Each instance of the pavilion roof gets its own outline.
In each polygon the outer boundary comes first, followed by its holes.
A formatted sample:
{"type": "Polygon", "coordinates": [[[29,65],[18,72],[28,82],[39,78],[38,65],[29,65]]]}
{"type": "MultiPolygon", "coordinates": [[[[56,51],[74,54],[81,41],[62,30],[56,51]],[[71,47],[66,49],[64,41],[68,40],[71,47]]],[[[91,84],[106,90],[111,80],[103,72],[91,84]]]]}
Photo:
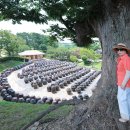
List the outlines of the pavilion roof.
{"type": "Polygon", "coordinates": [[[21,56],[34,55],[42,55],[46,54],[37,50],[26,50],[26,51],[19,53],[17,53],[21,56]]]}

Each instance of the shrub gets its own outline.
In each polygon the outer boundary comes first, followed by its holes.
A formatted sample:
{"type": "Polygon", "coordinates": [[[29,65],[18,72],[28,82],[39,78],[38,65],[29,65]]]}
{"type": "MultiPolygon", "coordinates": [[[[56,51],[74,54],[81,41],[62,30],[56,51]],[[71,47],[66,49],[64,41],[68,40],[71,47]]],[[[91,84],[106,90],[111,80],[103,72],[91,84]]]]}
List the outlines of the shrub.
{"type": "MultiPolygon", "coordinates": [[[[24,58],[20,57],[2,57],[4,58],[0,58],[0,62],[4,62],[10,60],[20,61],[24,61],[24,58]]],[[[28,60],[29,59],[25,59],[26,63],[28,60]]]]}
{"type": "Polygon", "coordinates": [[[70,61],[73,62],[77,62],[78,60],[78,58],[76,56],[72,55],[70,55],[70,61]]]}
{"type": "Polygon", "coordinates": [[[82,58],[83,61],[86,61],[88,59],[86,55],[83,55],[82,58]]]}
{"type": "Polygon", "coordinates": [[[88,58],[85,54],[84,56],[83,54],[82,59],[85,65],[91,64],[92,63],[90,59],[88,59],[88,58]]]}

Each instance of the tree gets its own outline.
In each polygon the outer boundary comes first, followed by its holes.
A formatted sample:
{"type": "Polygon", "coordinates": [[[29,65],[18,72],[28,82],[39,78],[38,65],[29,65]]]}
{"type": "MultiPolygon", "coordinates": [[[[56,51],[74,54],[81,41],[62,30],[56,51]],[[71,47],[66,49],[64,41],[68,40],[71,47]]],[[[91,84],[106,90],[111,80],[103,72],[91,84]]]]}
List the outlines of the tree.
{"type": "Polygon", "coordinates": [[[27,45],[34,49],[39,50],[41,50],[45,52],[47,51],[47,46],[58,47],[58,43],[57,40],[49,36],[44,35],[36,33],[28,33],[25,32],[21,33],[16,33],[18,34],[16,35],[21,37],[26,41],[27,45]]]}
{"type": "Polygon", "coordinates": [[[130,129],[129,125],[122,125],[118,121],[119,116],[118,114],[119,112],[117,107],[116,92],[116,85],[115,80],[116,82],[115,69],[115,64],[114,60],[115,56],[112,51],[113,45],[119,42],[125,42],[130,48],[130,36],[129,38],[130,30],[130,1],[128,0],[68,0],[41,0],[43,1],[36,0],[29,3],[31,4],[24,4],[24,6],[17,6],[19,3],[13,5],[13,7],[11,3],[8,7],[7,3],[4,3],[4,0],[0,4],[1,18],[7,18],[12,19],[16,21],[22,19],[39,22],[46,22],[43,17],[46,15],[42,15],[42,19],[40,19],[41,14],[40,13],[41,9],[45,11],[47,15],[47,20],[57,20],[63,23],[66,27],[70,35],[70,36],[74,36],[74,40],[77,40],[77,44],[81,46],[86,45],[91,42],[91,37],[97,36],[100,40],[103,52],[102,72],[102,76],[98,84],[98,89],[92,98],[85,104],[81,104],[77,106],[73,114],[71,114],[68,118],[69,121],[65,121],[68,119],[66,118],[59,121],[55,122],[56,126],[52,124],[47,126],[54,129],[57,128],[61,129],[72,129],[81,130],[85,129],[90,130],[94,129],[103,130],[126,130],[130,129]],[[27,7],[34,2],[36,6],[32,8],[27,7]],[[35,7],[39,7],[38,9],[35,7]],[[70,124],[67,122],[71,122],[70,124]]]}
{"type": "Polygon", "coordinates": [[[22,38],[18,37],[10,32],[10,31],[5,30],[1,30],[0,33],[0,39],[1,49],[5,50],[6,51],[8,56],[14,56],[18,54],[18,52],[23,51],[29,48],[26,44],[26,43],[22,38]]]}

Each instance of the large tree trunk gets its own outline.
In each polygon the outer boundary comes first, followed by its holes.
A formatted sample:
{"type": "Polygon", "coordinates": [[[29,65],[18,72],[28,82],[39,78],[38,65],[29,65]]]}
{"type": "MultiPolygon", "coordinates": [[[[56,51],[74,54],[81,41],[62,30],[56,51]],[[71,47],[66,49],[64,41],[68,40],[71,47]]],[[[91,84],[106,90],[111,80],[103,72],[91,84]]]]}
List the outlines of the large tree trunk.
{"type": "Polygon", "coordinates": [[[113,45],[114,45],[120,42],[126,43],[127,46],[130,47],[130,4],[124,0],[124,2],[122,3],[115,1],[115,3],[110,2],[110,0],[105,0],[104,5],[105,10],[104,11],[104,16],[102,20],[95,21],[91,22],[92,25],[95,32],[99,38],[102,44],[103,53],[102,72],[102,76],[99,82],[95,92],[92,98],[88,101],[82,103],[76,106],[74,111],[70,113],[69,117],[64,118],[52,123],[46,127],[47,129],[54,130],[130,130],[130,125],[128,124],[121,124],[118,120],[118,118],[120,118],[116,95],[117,95],[116,75],[116,64],[114,60],[115,58],[114,52],[112,50],[113,45]]]}

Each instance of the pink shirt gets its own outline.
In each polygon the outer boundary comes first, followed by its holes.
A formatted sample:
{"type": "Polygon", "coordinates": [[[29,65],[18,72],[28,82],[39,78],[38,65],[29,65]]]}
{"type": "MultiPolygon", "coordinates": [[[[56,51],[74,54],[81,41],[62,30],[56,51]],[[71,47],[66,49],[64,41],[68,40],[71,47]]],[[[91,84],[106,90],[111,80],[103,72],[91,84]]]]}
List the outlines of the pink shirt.
{"type": "MultiPolygon", "coordinates": [[[[130,57],[126,54],[122,56],[117,59],[117,85],[120,86],[121,86],[125,76],[126,72],[126,70],[130,71],[130,57]]],[[[129,87],[130,89],[130,79],[129,79],[126,85],[126,87],[129,87]]]]}

